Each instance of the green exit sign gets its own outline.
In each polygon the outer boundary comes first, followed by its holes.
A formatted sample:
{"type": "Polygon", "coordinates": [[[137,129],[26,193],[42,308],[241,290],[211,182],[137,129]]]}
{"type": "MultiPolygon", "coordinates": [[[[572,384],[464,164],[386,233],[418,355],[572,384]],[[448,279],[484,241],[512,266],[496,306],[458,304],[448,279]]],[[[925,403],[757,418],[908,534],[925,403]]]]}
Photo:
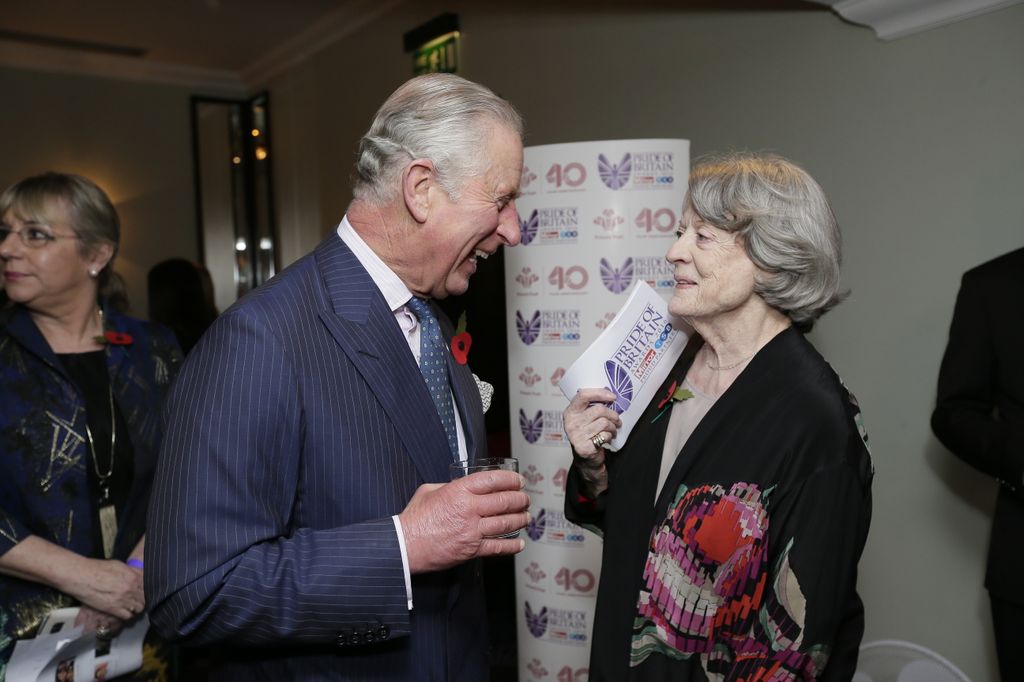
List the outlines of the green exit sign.
{"type": "Polygon", "coordinates": [[[415,75],[430,73],[457,73],[458,69],[460,35],[457,30],[438,37],[418,47],[413,54],[413,70],[415,75]]]}

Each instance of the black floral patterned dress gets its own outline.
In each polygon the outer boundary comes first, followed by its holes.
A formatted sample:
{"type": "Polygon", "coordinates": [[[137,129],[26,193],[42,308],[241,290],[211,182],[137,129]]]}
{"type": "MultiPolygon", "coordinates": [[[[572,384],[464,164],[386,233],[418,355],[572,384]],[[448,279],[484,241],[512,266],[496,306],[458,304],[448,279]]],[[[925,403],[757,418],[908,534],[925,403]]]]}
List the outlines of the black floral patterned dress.
{"type": "MultiPolygon", "coordinates": [[[[594,501],[581,494],[579,473],[571,469],[565,509],[570,519],[604,534],[603,561],[591,650],[590,682],[733,680],[737,681],[850,680],[863,630],[863,606],[856,592],[856,566],[866,539],[870,518],[870,487],[873,471],[858,406],[831,368],[797,330],[789,328],[767,343],[703,418],[683,446],[653,506],[668,418],[654,419],[660,410],[655,400],[623,449],[608,456],[609,489],[594,501]]],[[[695,338],[667,380],[682,380],[700,343],[695,338]]]]}
{"type": "MultiPolygon", "coordinates": [[[[0,555],[33,534],[86,557],[102,558],[102,546],[98,542],[98,511],[87,440],[85,400],[71,375],[50,348],[24,308],[17,305],[0,312],[0,555]]],[[[125,559],[144,533],[149,494],[162,433],[160,410],[163,398],[180,364],[181,354],[171,332],[146,322],[105,311],[105,324],[114,343],[107,343],[104,353],[115,408],[130,442],[131,478],[117,510],[118,528],[112,557],[125,559]]],[[[0,574],[0,680],[17,639],[33,637],[43,617],[53,609],[76,605],[72,598],[43,585],[0,574]]],[[[140,678],[159,679],[166,669],[159,656],[148,655],[140,678]]]]}

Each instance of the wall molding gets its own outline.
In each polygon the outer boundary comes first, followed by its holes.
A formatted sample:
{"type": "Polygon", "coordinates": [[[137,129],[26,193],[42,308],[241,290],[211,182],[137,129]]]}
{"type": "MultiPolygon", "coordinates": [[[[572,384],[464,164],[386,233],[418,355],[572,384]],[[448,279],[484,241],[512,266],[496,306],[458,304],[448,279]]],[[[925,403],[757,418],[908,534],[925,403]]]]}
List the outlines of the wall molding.
{"type": "Polygon", "coordinates": [[[128,81],[182,86],[202,91],[209,91],[228,96],[242,96],[248,91],[239,74],[226,70],[217,70],[147,61],[139,58],[99,54],[70,49],[29,45],[12,41],[0,40],[0,66],[48,72],[89,76],[128,81]]]}
{"type": "Polygon", "coordinates": [[[820,4],[829,5],[838,15],[851,22],[868,26],[873,29],[881,40],[892,40],[923,31],[949,24],[1020,3],[1023,0],[809,0],[820,4]]]}

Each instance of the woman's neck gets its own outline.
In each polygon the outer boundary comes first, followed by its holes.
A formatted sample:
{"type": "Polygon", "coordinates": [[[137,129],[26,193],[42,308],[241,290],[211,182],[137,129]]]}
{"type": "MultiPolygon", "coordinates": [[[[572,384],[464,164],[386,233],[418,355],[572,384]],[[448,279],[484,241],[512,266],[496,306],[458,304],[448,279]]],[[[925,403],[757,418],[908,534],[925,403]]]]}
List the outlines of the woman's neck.
{"type": "Polygon", "coordinates": [[[687,377],[699,390],[716,397],[724,393],[761,348],[782,331],[792,325],[787,316],[765,304],[749,309],[704,320],[689,320],[696,331],[706,342],[696,356],[687,377]]]}
{"type": "Polygon", "coordinates": [[[101,311],[95,303],[70,306],[63,310],[45,311],[30,311],[30,315],[54,353],[77,353],[101,350],[104,346],[95,339],[103,335],[103,321],[101,311]]]}

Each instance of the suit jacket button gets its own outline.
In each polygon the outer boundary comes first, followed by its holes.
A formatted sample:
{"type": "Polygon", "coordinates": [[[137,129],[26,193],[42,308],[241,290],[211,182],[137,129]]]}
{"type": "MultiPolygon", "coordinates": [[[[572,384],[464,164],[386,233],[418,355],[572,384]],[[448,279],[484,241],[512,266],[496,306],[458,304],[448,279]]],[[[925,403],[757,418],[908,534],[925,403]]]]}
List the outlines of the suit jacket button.
{"type": "Polygon", "coordinates": [[[364,642],[371,645],[375,640],[375,635],[373,630],[368,630],[364,635],[364,642]]]}
{"type": "Polygon", "coordinates": [[[358,645],[362,643],[362,636],[360,632],[354,632],[351,636],[350,642],[354,645],[358,645]]]}
{"type": "Polygon", "coordinates": [[[337,636],[336,641],[338,645],[342,647],[348,645],[348,637],[343,633],[337,636]]]}
{"type": "Polygon", "coordinates": [[[389,628],[383,624],[378,631],[378,635],[381,640],[386,640],[389,636],[389,628]]]}

